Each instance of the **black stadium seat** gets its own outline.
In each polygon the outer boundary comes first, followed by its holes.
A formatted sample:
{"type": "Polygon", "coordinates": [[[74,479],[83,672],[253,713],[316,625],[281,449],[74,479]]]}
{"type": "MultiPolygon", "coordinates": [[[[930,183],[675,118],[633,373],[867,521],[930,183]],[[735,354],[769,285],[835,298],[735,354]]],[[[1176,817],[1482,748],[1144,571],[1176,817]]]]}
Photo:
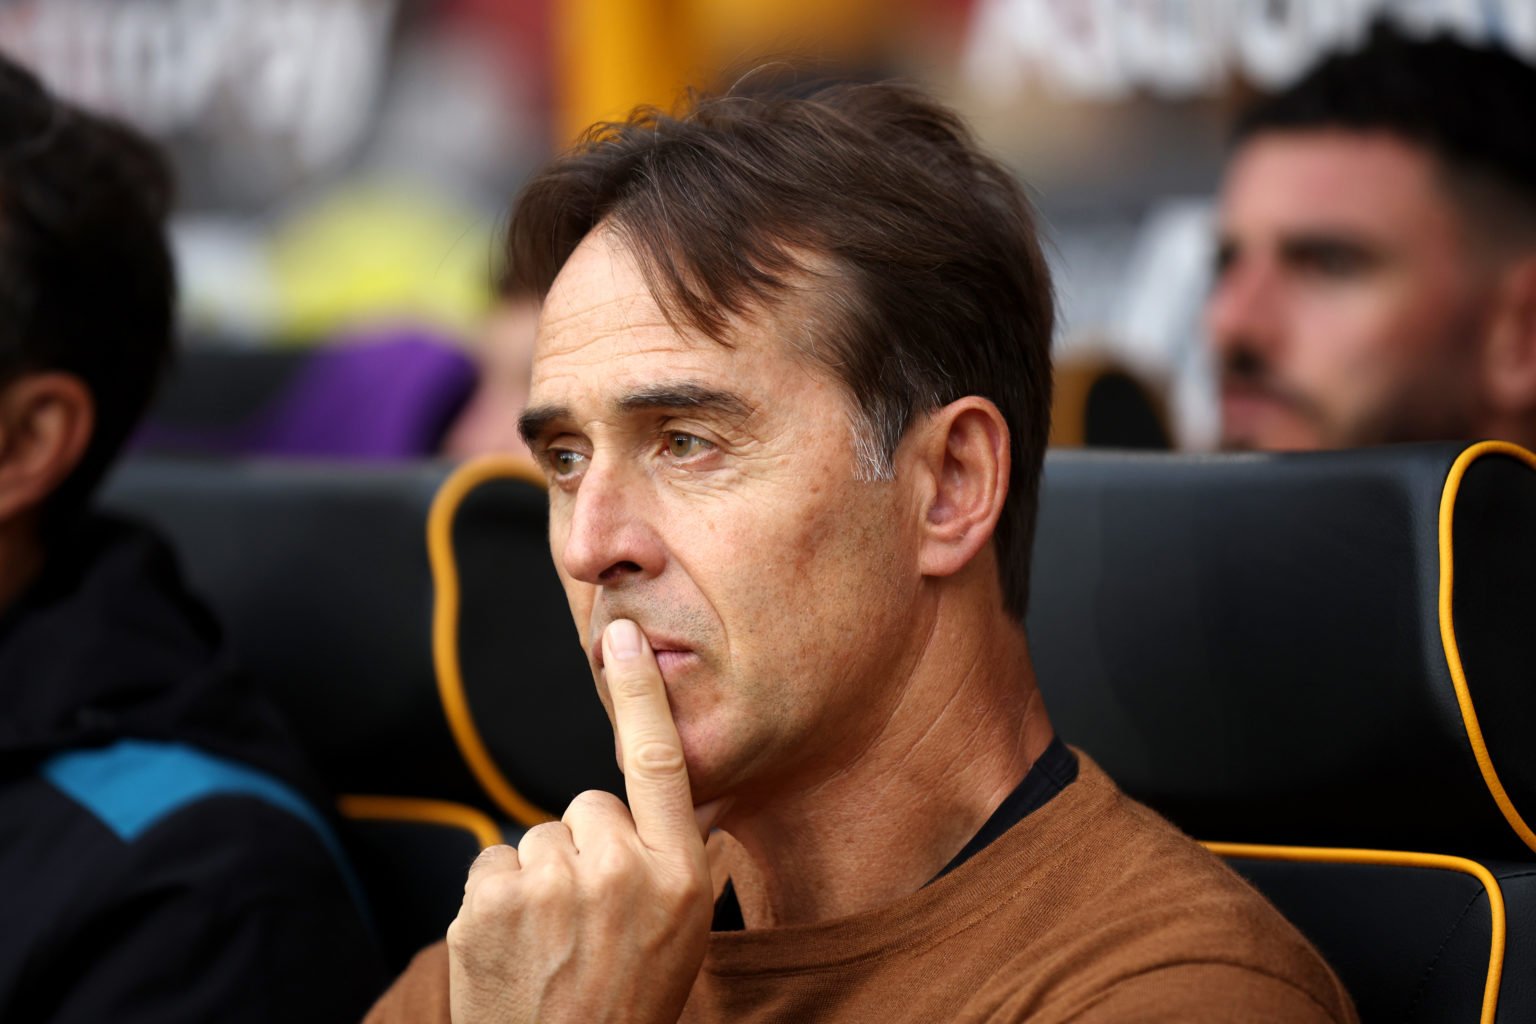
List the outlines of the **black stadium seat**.
{"type": "Polygon", "coordinates": [[[231,656],[272,694],[328,782],[342,797],[345,839],[370,896],[382,939],[397,967],[414,950],[439,936],[458,908],[466,866],[480,848],[557,812],[582,788],[619,788],[609,727],[595,696],[546,544],[544,492],[527,471],[511,460],[488,460],[455,469],[446,463],[376,466],[140,460],[127,462],[108,484],[104,504],[155,523],[175,541],[192,586],[209,601],[225,623],[231,656]]]}
{"type": "Polygon", "coordinates": [[[1123,787],[1217,850],[1273,899],[1334,963],[1366,1021],[1536,1021],[1536,611],[1536,456],[1508,444],[1411,446],[1326,454],[1197,456],[1053,452],[1044,477],[1029,627],[1039,680],[1060,733],[1102,764],[1123,787]]]}
{"type": "MultiPolygon", "coordinates": [[[[1303,456],[1206,456],[1057,452],[1047,460],[1029,629],[1040,680],[1061,733],[1096,759],[1130,791],[1227,856],[1321,947],[1355,996],[1365,1020],[1520,1021],[1536,1019],[1536,844],[1526,821],[1536,793],[1536,744],[1529,743],[1536,693],[1524,676],[1536,659],[1536,458],[1514,447],[1440,445],[1303,456]]],[[[126,466],[109,488],[109,501],[159,522],[181,546],[192,580],[226,619],[234,652],[274,693],[345,800],[351,844],[396,962],[441,931],[456,907],[464,868],[474,849],[592,786],[617,788],[609,729],[596,701],[544,543],[544,495],[512,464],[491,460],[452,471],[442,464],[374,468],[143,462],[126,466]]]]}

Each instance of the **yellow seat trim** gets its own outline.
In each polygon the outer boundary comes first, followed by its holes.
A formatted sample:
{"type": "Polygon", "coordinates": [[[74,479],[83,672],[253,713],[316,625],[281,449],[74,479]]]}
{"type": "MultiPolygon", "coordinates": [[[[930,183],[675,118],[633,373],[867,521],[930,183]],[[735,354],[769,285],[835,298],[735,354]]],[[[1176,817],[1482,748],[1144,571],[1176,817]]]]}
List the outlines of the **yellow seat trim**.
{"type": "Polygon", "coordinates": [[[459,828],[472,834],[482,848],[503,843],[501,831],[490,817],[477,809],[462,804],[432,799],[367,795],[343,795],[337,802],[342,816],[354,820],[415,822],[459,828]]]}
{"type": "Polygon", "coordinates": [[[1461,483],[1468,469],[1478,459],[1489,456],[1509,456],[1536,470],[1536,454],[1516,444],[1498,441],[1486,441],[1469,446],[1456,459],[1445,481],[1439,511],[1439,530],[1438,539],[1440,570],[1438,615],[1441,639],[1465,730],[1484,782],[1505,819],[1520,838],[1532,851],[1536,851],[1536,834],[1521,816],[1499,778],[1481,730],[1458,647],[1453,616],[1453,532],[1454,510],[1461,483]]]}
{"type": "Polygon", "coordinates": [[[459,654],[460,584],[451,531],[459,509],[468,494],[485,482],[498,479],[522,480],[546,488],[544,476],[525,460],[507,456],[485,456],[465,462],[445,479],[432,503],[427,523],[427,545],[435,592],[433,628],[433,652],[439,696],[450,731],[464,761],[489,797],[516,822],[526,827],[553,820],[554,816],[530,802],[508,781],[491,756],[477,728],[466,697],[459,654]]]}
{"type": "Polygon", "coordinates": [[[1489,898],[1491,923],[1489,963],[1483,995],[1480,1024],[1494,1024],[1506,945],[1506,910],[1501,888],[1496,878],[1485,866],[1473,860],[1453,856],[1418,852],[1341,848],[1279,846],[1205,841],[1204,847],[1222,857],[1280,861],[1374,865],[1426,868],[1455,871],[1475,877],[1483,886],[1489,898]]]}

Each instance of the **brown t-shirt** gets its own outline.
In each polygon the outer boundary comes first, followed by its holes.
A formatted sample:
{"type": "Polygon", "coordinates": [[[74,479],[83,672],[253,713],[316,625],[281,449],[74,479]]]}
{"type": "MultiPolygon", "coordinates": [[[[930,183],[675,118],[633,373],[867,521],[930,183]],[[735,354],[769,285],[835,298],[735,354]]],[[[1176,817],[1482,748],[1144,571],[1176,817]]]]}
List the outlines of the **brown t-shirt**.
{"type": "MultiPolygon", "coordinates": [[[[1222,863],[1148,809],[1124,796],[1095,764],[1079,753],[1079,779],[952,872],[907,897],[873,910],[820,924],[711,934],[706,958],[682,1018],[684,1023],[774,1021],[927,1022],[1157,1022],[1161,1021],[1350,1022],[1357,1020],[1347,994],[1319,955],[1262,897],[1222,863]]],[[[421,953],[374,1009],[366,1024],[447,1021],[447,953],[440,943],[421,953]]]]}

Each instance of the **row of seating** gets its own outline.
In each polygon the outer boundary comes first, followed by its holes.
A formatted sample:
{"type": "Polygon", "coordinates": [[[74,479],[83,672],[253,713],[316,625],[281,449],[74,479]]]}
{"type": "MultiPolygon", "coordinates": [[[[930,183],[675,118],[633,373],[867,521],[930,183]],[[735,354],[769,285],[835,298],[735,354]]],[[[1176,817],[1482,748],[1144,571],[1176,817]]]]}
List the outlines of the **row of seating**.
{"type": "MultiPolygon", "coordinates": [[[[1426,445],[1306,456],[1199,456],[1056,451],[1047,459],[1029,628],[1039,679],[1062,735],[1100,762],[1128,790],[1216,849],[1278,904],[1333,962],[1367,1020],[1536,1020],[1536,839],[1526,817],[1536,797],[1536,748],[1526,742],[1536,696],[1524,677],[1536,644],[1536,458],[1512,445],[1426,445]]],[[[191,579],[226,621],[232,653],[273,693],[342,800],[346,835],[394,966],[441,933],[457,908],[464,870],[475,850],[542,819],[584,788],[620,789],[607,722],[600,709],[546,548],[542,488],[518,462],[494,458],[462,465],[343,466],[131,460],[108,486],[108,503],[155,521],[177,541],[191,579]]]]}
{"type": "MultiPolygon", "coordinates": [[[[464,352],[423,330],[377,329],[317,347],[232,347],[207,341],[189,346],[179,358],[133,444],[142,455],[363,459],[382,460],[428,457],[442,450],[448,431],[469,400],[481,371],[464,352]]],[[[1057,366],[1050,442],[1053,446],[1167,449],[1171,444],[1165,415],[1154,389],[1117,364],[1103,359],[1068,360],[1057,366]]]]}
{"type": "Polygon", "coordinates": [[[209,601],[225,626],[230,656],[270,692],[328,785],[343,796],[344,833],[393,967],[441,934],[459,906],[465,869],[480,848],[557,813],[584,788],[621,790],[608,723],[596,698],[545,540],[545,496],[541,485],[515,460],[490,459],[454,470],[448,463],[344,464],[131,459],[106,484],[104,505],[152,522],[173,539],[192,587],[209,601]]]}

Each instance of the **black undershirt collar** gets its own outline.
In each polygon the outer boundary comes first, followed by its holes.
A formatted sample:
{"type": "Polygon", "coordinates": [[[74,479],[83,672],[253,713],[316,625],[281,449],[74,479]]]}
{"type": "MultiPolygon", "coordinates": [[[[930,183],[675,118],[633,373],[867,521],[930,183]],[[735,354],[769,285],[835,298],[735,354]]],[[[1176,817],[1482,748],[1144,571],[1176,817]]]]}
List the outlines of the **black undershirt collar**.
{"type": "MultiPolygon", "coordinates": [[[[1077,778],[1079,765],[1076,756],[1058,736],[1053,739],[1022,780],[998,806],[972,838],[927,885],[953,871],[1034,811],[1042,807],[1077,778]]],[[[731,882],[727,882],[715,906],[711,931],[739,931],[745,929],[742,913],[731,882]]]]}

